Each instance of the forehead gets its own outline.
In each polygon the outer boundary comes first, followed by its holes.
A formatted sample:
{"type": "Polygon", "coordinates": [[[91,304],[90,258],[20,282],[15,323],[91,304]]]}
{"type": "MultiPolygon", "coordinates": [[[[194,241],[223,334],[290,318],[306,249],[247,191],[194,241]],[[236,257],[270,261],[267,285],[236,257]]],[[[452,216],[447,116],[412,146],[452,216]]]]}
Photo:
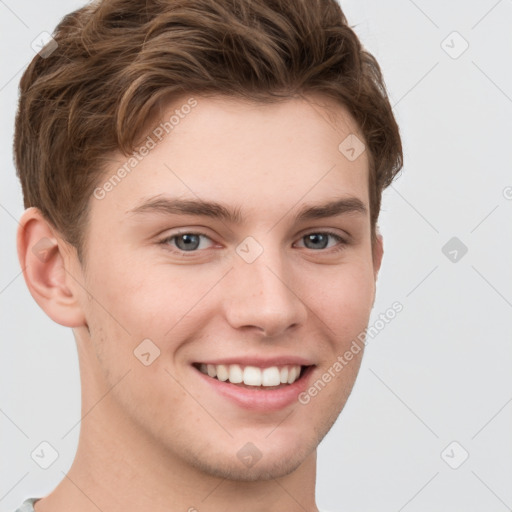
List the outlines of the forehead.
{"type": "Polygon", "coordinates": [[[109,164],[98,185],[104,190],[108,189],[101,200],[92,199],[93,205],[92,211],[99,215],[119,216],[128,212],[147,198],[160,194],[167,194],[182,197],[211,199],[240,205],[248,211],[256,209],[262,214],[261,206],[272,204],[267,213],[279,216],[279,209],[327,198],[349,196],[358,197],[364,204],[368,204],[368,156],[364,150],[355,159],[345,151],[356,143],[358,152],[364,147],[362,135],[356,123],[344,107],[327,98],[320,96],[300,97],[274,103],[259,103],[224,97],[184,96],[178,100],[161,106],[146,128],[135,156],[125,157],[118,155],[109,164]]]}

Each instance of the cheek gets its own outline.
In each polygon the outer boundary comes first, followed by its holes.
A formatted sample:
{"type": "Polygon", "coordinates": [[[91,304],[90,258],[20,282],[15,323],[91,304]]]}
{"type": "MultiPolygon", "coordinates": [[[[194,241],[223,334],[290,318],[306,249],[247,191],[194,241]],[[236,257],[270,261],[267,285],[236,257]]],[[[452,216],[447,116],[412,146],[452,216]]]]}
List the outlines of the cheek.
{"type": "Polygon", "coordinates": [[[148,268],[141,264],[120,262],[115,266],[92,269],[91,275],[95,275],[95,281],[88,284],[94,296],[88,318],[97,352],[105,362],[119,368],[132,365],[134,361],[140,365],[134,356],[134,350],[146,339],[151,340],[164,357],[156,360],[160,363],[170,357],[175,357],[182,341],[187,339],[197,328],[197,317],[205,314],[204,309],[208,305],[208,301],[202,300],[218,279],[217,274],[209,275],[188,271],[183,268],[173,269],[169,266],[153,264],[148,268]]]}
{"type": "Polygon", "coordinates": [[[154,265],[151,269],[146,265],[135,262],[121,260],[116,262],[115,266],[104,267],[96,273],[96,281],[92,285],[98,297],[98,301],[110,315],[106,320],[123,328],[134,336],[140,335],[145,329],[157,331],[159,321],[165,321],[167,326],[174,317],[178,316],[187,292],[176,279],[170,279],[166,281],[163,275],[158,274],[154,265]]]}
{"type": "MultiPolygon", "coordinates": [[[[327,282],[322,293],[316,296],[314,310],[341,340],[347,340],[345,338],[356,335],[367,326],[373,303],[375,288],[372,268],[363,262],[358,265],[349,265],[340,267],[327,282]]],[[[315,297],[311,292],[309,297],[315,297]]]]}

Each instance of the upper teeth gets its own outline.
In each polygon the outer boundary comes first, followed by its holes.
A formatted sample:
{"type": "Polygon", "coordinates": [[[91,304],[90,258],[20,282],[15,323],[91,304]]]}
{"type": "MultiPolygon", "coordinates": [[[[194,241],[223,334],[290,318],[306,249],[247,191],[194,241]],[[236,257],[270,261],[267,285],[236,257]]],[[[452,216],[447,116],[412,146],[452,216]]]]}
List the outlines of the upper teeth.
{"type": "Polygon", "coordinates": [[[276,386],[280,384],[291,384],[297,380],[300,374],[301,366],[297,365],[283,366],[279,367],[275,366],[263,368],[252,366],[247,366],[243,367],[237,364],[226,365],[222,364],[217,365],[209,364],[201,364],[199,368],[201,372],[222,381],[228,381],[235,384],[242,383],[252,386],[276,386]]]}

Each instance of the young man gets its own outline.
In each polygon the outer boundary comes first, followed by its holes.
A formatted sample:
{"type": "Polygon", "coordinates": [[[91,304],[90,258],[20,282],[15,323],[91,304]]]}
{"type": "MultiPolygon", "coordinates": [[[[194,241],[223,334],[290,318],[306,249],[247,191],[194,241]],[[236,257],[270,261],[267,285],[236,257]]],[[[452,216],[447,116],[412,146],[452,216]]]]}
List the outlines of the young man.
{"type": "Polygon", "coordinates": [[[27,285],[38,304],[55,322],[72,328],[78,349],[82,388],[82,417],[78,450],[71,468],[58,487],[45,497],[27,499],[20,510],[42,512],[137,511],[315,511],[316,448],[342,411],[358,373],[383,250],[382,239],[376,228],[382,191],[402,168],[401,142],[377,62],[362,47],[335,0],[186,0],[108,0],[92,3],[65,17],[23,76],[15,137],[15,156],[26,208],[18,233],[18,252],[27,285]]]}

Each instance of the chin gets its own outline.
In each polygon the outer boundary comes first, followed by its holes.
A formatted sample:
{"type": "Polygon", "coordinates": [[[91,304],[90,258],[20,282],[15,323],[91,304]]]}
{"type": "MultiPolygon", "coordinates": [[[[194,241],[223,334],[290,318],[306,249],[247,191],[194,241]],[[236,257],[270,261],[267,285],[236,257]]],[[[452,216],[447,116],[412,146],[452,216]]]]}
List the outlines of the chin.
{"type": "Polygon", "coordinates": [[[231,481],[248,482],[272,480],[278,478],[283,477],[293,472],[300,467],[309,454],[305,453],[301,450],[294,450],[292,454],[288,457],[278,454],[265,455],[251,467],[247,467],[237,459],[223,457],[224,460],[213,459],[198,461],[197,459],[195,464],[198,469],[203,472],[217,478],[226,479],[231,481]]]}
{"type": "Polygon", "coordinates": [[[286,476],[292,473],[300,467],[316,449],[319,443],[333,424],[329,425],[325,424],[321,428],[310,426],[307,432],[297,432],[295,437],[289,429],[284,429],[280,432],[265,429],[264,433],[255,431],[253,436],[246,431],[243,436],[237,436],[224,443],[220,443],[213,449],[211,444],[193,454],[190,450],[185,456],[189,464],[204,473],[214,477],[234,481],[246,482],[270,480],[286,476]],[[254,455],[257,460],[245,463],[240,452],[248,443],[252,446],[246,453],[254,455]]]}

